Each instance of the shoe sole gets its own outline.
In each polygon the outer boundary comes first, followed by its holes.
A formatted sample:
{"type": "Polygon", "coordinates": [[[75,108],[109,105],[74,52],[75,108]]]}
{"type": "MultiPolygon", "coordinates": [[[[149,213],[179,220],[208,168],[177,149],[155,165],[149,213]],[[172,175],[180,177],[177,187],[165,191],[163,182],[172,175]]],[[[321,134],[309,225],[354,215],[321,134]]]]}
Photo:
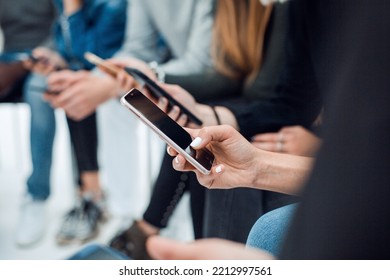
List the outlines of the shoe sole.
{"type": "Polygon", "coordinates": [[[76,238],[66,238],[56,237],[56,241],[59,246],[65,246],[73,244],[76,245],[82,245],[90,241],[95,238],[99,235],[99,229],[97,229],[92,235],[82,239],[76,238]]]}
{"type": "Polygon", "coordinates": [[[82,239],[76,238],[66,238],[56,237],[56,241],[58,245],[63,246],[69,245],[72,244],[82,245],[90,241],[98,236],[100,231],[100,227],[105,223],[108,221],[109,217],[108,215],[103,215],[100,219],[96,230],[92,235],[82,239]]]}

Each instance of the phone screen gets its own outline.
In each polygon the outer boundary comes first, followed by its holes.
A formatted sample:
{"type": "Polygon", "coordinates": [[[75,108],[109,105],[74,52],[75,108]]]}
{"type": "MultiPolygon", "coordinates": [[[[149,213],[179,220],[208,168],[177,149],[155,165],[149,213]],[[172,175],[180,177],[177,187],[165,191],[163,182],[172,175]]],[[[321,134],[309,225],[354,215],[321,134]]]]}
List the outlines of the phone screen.
{"type": "Polygon", "coordinates": [[[211,152],[206,149],[196,150],[189,146],[192,141],[192,138],[189,133],[185,130],[173,120],[156,105],[138,90],[133,89],[122,98],[122,103],[127,107],[149,126],[170,145],[189,160],[189,162],[205,174],[209,173],[213,163],[214,157],[211,152]],[[181,152],[178,148],[182,150],[181,152]]]}

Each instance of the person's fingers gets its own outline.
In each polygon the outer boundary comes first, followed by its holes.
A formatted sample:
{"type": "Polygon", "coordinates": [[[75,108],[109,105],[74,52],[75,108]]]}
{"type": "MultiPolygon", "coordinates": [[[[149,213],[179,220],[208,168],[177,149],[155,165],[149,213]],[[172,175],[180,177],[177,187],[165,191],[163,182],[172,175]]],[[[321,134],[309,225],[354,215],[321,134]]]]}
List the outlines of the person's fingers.
{"type": "Polygon", "coordinates": [[[119,84],[121,89],[125,91],[129,91],[132,87],[132,84],[134,79],[128,74],[124,71],[122,70],[118,72],[116,79],[117,80],[119,84]]]}
{"type": "Polygon", "coordinates": [[[194,139],[191,145],[194,149],[200,149],[208,145],[211,141],[222,142],[230,138],[234,135],[235,135],[239,134],[234,128],[228,125],[218,125],[220,126],[205,127],[199,130],[186,128],[187,131],[191,134],[194,139]]]}
{"type": "Polygon", "coordinates": [[[279,131],[283,133],[288,133],[293,132],[297,130],[302,129],[302,127],[300,126],[286,126],[288,127],[284,127],[279,131]]]}
{"type": "Polygon", "coordinates": [[[160,97],[158,101],[157,105],[162,111],[167,112],[168,108],[168,100],[164,97],[160,97]]]}
{"type": "Polygon", "coordinates": [[[179,260],[190,259],[192,252],[187,250],[188,245],[184,243],[167,239],[159,236],[152,236],[147,239],[146,246],[147,250],[150,255],[153,259],[168,260],[179,260]]]}
{"type": "Polygon", "coordinates": [[[253,145],[258,148],[264,150],[273,152],[277,152],[278,146],[277,148],[278,143],[277,145],[278,142],[252,142],[253,145]]]}
{"type": "Polygon", "coordinates": [[[264,251],[247,248],[242,244],[230,241],[215,238],[207,239],[201,239],[190,243],[186,243],[175,241],[159,236],[152,236],[147,239],[146,245],[148,253],[155,259],[168,260],[187,260],[228,259],[241,259],[245,260],[254,259],[273,259],[273,257],[264,251]]]}
{"type": "Polygon", "coordinates": [[[172,96],[174,97],[182,91],[183,91],[183,87],[182,89],[180,86],[172,84],[158,83],[158,85],[166,91],[172,96]]]}
{"type": "Polygon", "coordinates": [[[279,139],[279,133],[264,133],[262,134],[258,134],[251,138],[251,141],[254,142],[277,142],[279,139]]]}
{"type": "Polygon", "coordinates": [[[167,152],[169,155],[174,157],[175,156],[178,154],[172,147],[168,145],[167,148],[167,152]]]}
{"type": "Polygon", "coordinates": [[[180,116],[177,120],[177,122],[180,126],[184,127],[188,122],[188,116],[185,114],[180,114],[180,116]]]}
{"type": "Polygon", "coordinates": [[[180,109],[179,107],[175,105],[176,106],[173,106],[171,110],[168,113],[169,117],[176,121],[179,118],[180,114],[180,109]]]}
{"type": "Polygon", "coordinates": [[[182,155],[178,154],[177,154],[175,158],[173,159],[172,164],[174,169],[178,171],[195,171],[195,167],[192,166],[182,155]]]}

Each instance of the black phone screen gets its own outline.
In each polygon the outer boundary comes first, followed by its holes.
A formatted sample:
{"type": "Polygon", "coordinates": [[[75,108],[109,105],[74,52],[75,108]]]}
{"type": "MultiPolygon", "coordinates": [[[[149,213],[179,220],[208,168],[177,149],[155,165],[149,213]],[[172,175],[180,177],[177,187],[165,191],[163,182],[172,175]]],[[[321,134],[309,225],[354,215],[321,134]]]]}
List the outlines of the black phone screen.
{"type": "Polygon", "coordinates": [[[162,132],[169,138],[174,142],[183,150],[192,157],[196,159],[202,166],[209,171],[213,163],[214,157],[207,149],[195,150],[190,147],[192,140],[192,136],[173,120],[164,112],[143,94],[139,90],[133,89],[124,97],[126,101],[139,111],[147,119],[151,122],[162,132]]]}

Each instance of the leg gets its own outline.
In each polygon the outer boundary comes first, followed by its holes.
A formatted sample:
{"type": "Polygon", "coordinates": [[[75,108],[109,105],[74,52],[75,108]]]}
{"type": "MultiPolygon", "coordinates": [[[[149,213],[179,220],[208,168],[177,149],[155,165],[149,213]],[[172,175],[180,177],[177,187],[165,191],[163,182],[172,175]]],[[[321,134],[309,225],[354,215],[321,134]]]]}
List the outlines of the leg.
{"type": "Polygon", "coordinates": [[[265,214],[266,215],[261,216],[253,226],[249,234],[247,241],[247,246],[252,247],[263,249],[267,251],[276,256],[277,256],[280,250],[280,246],[283,240],[284,236],[287,231],[291,218],[296,208],[297,204],[291,204],[286,206],[278,208],[265,214]]]}
{"type": "Polygon", "coordinates": [[[81,187],[81,192],[89,192],[97,194],[101,192],[99,179],[98,176],[98,159],[97,155],[98,151],[98,140],[96,118],[96,114],[93,114],[81,121],[74,121],[68,118],[67,118],[71,139],[71,140],[75,155],[77,164],[79,178],[78,180],[81,187]]]}
{"type": "Polygon", "coordinates": [[[155,227],[161,229],[166,227],[171,216],[175,208],[179,202],[184,192],[187,188],[188,175],[184,173],[176,171],[172,168],[171,157],[165,153],[163,159],[158,177],[153,188],[153,192],[147,208],[143,216],[144,220],[155,227]]]}
{"type": "Polygon", "coordinates": [[[148,259],[150,258],[146,251],[145,244],[146,238],[151,235],[159,233],[160,229],[164,228],[167,226],[169,219],[181,198],[184,192],[188,187],[188,175],[184,173],[175,171],[171,165],[171,157],[165,154],[162,163],[157,179],[154,186],[151,198],[142,220],[136,221],[127,229],[118,235],[110,242],[110,246],[121,251],[127,255],[134,259],[148,259]]]}
{"type": "Polygon", "coordinates": [[[199,184],[196,178],[196,174],[192,172],[188,172],[187,174],[189,178],[188,180],[190,195],[191,195],[190,200],[191,212],[195,239],[202,238],[204,233],[204,212],[205,204],[206,188],[199,184]]]}
{"type": "Polygon", "coordinates": [[[57,236],[57,240],[60,244],[64,244],[76,241],[86,241],[96,236],[98,232],[99,222],[103,221],[104,208],[104,204],[102,192],[99,181],[97,151],[97,142],[98,144],[97,134],[96,115],[94,114],[81,121],[74,121],[68,118],[68,123],[72,144],[76,159],[79,177],[80,195],[75,207],[65,216],[65,219],[57,236]]]}
{"type": "Polygon", "coordinates": [[[27,181],[27,188],[28,196],[23,206],[18,225],[16,235],[16,241],[18,245],[23,246],[31,245],[38,241],[43,236],[45,227],[45,200],[50,196],[50,173],[52,161],[52,153],[55,130],[55,119],[54,110],[42,99],[43,91],[39,90],[46,87],[46,78],[38,75],[32,74],[26,82],[24,93],[25,100],[30,105],[31,111],[31,119],[30,138],[32,165],[32,173],[27,181]]]}
{"type": "Polygon", "coordinates": [[[260,215],[263,214],[263,207],[262,203],[263,191],[254,189],[236,188],[238,189],[226,190],[206,190],[205,214],[204,237],[215,237],[222,238],[238,242],[245,243],[249,232],[252,226],[260,215]]]}
{"type": "Polygon", "coordinates": [[[38,89],[46,88],[46,78],[39,75],[32,74],[27,81],[24,94],[26,102],[30,105],[31,111],[31,123],[30,138],[32,165],[32,173],[27,181],[28,191],[32,198],[38,200],[46,200],[50,194],[50,174],[52,162],[52,154],[55,131],[55,117],[53,108],[46,102],[42,99],[43,92],[38,89]]]}

